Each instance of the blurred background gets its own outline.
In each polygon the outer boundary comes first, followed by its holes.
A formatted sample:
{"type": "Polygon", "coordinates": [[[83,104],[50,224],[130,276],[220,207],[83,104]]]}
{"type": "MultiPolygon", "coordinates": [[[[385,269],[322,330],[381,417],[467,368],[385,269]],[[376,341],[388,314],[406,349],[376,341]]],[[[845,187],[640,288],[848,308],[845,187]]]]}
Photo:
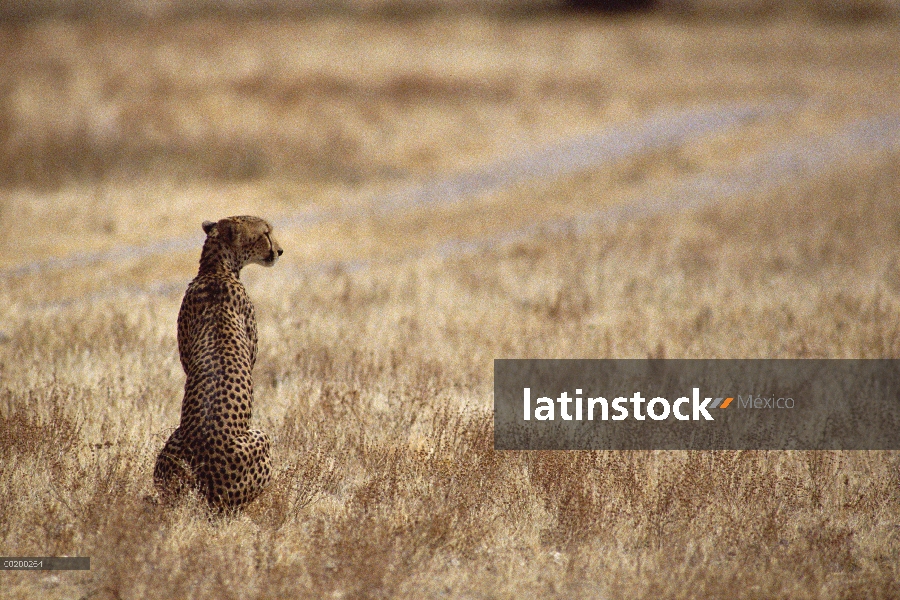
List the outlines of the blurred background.
{"type": "MultiPolygon", "coordinates": [[[[450,177],[575,140],[607,135],[628,139],[628,127],[645,127],[650,140],[630,148],[612,146],[586,157],[569,156],[587,176],[605,178],[604,189],[578,201],[571,181],[552,193],[533,187],[530,197],[482,198],[457,215],[459,224],[489,221],[496,226],[480,233],[503,235],[511,208],[524,212],[516,227],[534,226],[555,210],[574,218],[611,199],[646,198],[653,186],[721,170],[795,140],[831,134],[861,120],[900,113],[899,2],[894,0],[796,1],[618,0],[603,2],[422,1],[308,2],[282,0],[151,1],[27,0],[0,4],[0,269],[73,254],[182,239],[180,249],[195,247],[199,221],[227,214],[259,213],[281,226],[297,216],[330,210],[367,210],[384,203],[383,194],[450,177]],[[700,126],[689,118],[674,126],[673,113],[708,109],[721,124],[700,126]],[[735,105],[761,107],[759,116],[737,123],[725,115],[735,105]]],[[[438,241],[466,240],[475,233],[448,223],[446,213],[406,213],[409,225],[370,243],[346,213],[330,230],[304,231],[290,242],[312,261],[371,257],[373,247],[400,252],[430,222],[438,241]]],[[[477,174],[457,186],[456,195],[479,192],[477,174]]],[[[500,169],[493,176],[522,184],[530,167],[519,163],[517,180],[500,169]]],[[[551,152],[543,157],[543,184],[552,183],[547,164],[564,160],[551,152]]],[[[163,275],[152,268],[138,279],[156,281],[163,275]]],[[[185,255],[183,278],[193,270],[194,258],[185,255]]]]}
{"type": "Polygon", "coordinates": [[[827,105],[896,95],[894,40],[900,9],[898,0],[739,0],[635,0],[536,2],[474,0],[305,2],[297,0],[2,0],[0,10],[0,185],[52,188],[68,182],[155,176],[241,181],[278,177],[347,184],[401,179],[464,166],[510,150],[636,118],[659,107],[792,94],[827,105]]]}

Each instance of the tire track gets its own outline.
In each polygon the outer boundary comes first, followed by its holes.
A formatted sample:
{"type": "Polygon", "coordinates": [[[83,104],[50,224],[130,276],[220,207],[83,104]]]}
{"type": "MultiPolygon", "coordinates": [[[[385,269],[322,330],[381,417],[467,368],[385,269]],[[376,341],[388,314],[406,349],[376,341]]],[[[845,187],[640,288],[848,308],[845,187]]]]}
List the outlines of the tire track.
{"type": "MultiPolygon", "coordinates": [[[[766,193],[784,185],[810,178],[828,167],[882,152],[900,152],[900,115],[885,115],[856,122],[829,136],[809,136],[783,144],[775,148],[740,161],[736,167],[720,174],[702,174],[678,184],[660,194],[634,202],[555,220],[540,222],[512,231],[471,240],[450,240],[423,250],[412,251],[388,258],[328,261],[292,268],[292,275],[296,277],[319,274],[339,269],[349,272],[427,258],[443,259],[490,250],[541,235],[551,236],[568,233],[580,235],[596,231],[598,227],[613,227],[618,224],[659,215],[700,208],[722,202],[739,195],[766,193]]],[[[98,300],[175,294],[183,292],[187,282],[167,282],[148,287],[129,286],[63,301],[53,302],[29,308],[27,312],[33,313],[64,308],[98,300]]]]}
{"type": "MultiPolygon", "coordinates": [[[[305,229],[324,222],[360,218],[372,215],[385,215],[400,210],[440,204],[451,204],[467,198],[531,180],[560,176],[589,168],[596,168],[652,150],[676,146],[694,138],[793,110],[798,106],[796,102],[785,100],[764,105],[735,105],[659,113],[642,123],[620,126],[601,133],[581,136],[534,151],[521,153],[482,167],[374,197],[365,205],[327,210],[314,210],[271,221],[275,227],[281,229],[305,229]]],[[[118,246],[107,250],[78,252],[62,257],[53,257],[0,269],[0,280],[37,274],[47,271],[82,267],[103,262],[118,262],[174,252],[189,251],[202,245],[203,238],[200,234],[163,240],[147,244],[118,246]]]]}
{"type": "Polygon", "coordinates": [[[440,258],[487,250],[525,240],[539,234],[552,235],[571,233],[579,236],[596,231],[599,225],[612,227],[618,224],[668,213],[674,213],[702,208],[737,196],[771,192],[781,186],[809,178],[829,167],[840,165],[848,155],[858,158],[885,152],[900,152],[900,116],[888,115],[854,123],[836,134],[826,137],[806,137],[740,162],[737,167],[722,175],[700,175],[677,185],[664,193],[646,198],[638,203],[628,203],[571,217],[538,223],[497,236],[489,236],[476,240],[452,240],[427,250],[427,254],[440,258]]]}
{"type": "Polygon", "coordinates": [[[382,264],[387,265],[425,258],[445,259],[467,254],[487,251],[542,235],[574,234],[580,236],[597,231],[599,227],[613,227],[619,224],[659,215],[698,209],[746,194],[764,194],[785,185],[813,177],[827,168],[845,163],[848,156],[856,159],[884,152],[900,152],[900,115],[883,115],[856,122],[829,136],[806,136],[744,159],[724,174],[700,174],[661,193],[632,202],[563,218],[539,222],[511,231],[469,240],[453,239],[424,250],[411,251],[396,257],[323,262],[294,269],[297,275],[343,270],[351,272],[382,264]]]}

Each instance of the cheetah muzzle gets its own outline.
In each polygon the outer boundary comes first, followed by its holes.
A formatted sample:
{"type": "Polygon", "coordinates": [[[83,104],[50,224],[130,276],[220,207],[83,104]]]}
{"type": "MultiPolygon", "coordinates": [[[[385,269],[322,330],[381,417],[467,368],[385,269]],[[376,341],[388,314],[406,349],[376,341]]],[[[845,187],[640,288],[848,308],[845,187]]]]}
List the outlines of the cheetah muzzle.
{"type": "Polygon", "coordinates": [[[242,268],[251,263],[271,267],[284,252],[272,235],[272,227],[261,218],[249,216],[236,216],[201,225],[207,236],[202,250],[198,275],[188,286],[178,317],[178,348],[186,379],[180,422],[158,456],[154,471],[154,483],[162,497],[172,497],[189,488],[196,488],[213,507],[237,507],[256,498],[271,479],[270,440],[264,432],[250,428],[253,399],[252,371],[256,361],[258,342],[255,310],[239,277],[242,268]]]}

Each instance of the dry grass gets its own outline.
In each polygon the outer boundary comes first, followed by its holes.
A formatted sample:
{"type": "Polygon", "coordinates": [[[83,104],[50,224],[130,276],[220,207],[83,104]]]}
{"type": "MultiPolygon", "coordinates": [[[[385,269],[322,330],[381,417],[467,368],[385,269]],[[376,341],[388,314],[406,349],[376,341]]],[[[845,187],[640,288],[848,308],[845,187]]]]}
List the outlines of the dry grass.
{"type": "MultiPolygon", "coordinates": [[[[161,139],[202,155],[207,141],[229,130],[240,140],[261,128],[259,148],[299,146],[337,124],[360,145],[356,184],[340,179],[357,154],[348,150],[325,158],[329,169],[273,167],[255,179],[228,183],[207,170],[219,152],[175,175],[143,158],[100,160],[99,180],[73,168],[45,186],[43,166],[32,176],[8,176],[2,200],[0,259],[6,265],[72,251],[193,233],[203,219],[227,213],[288,213],[303,207],[366,202],[366,193],[406,180],[488,159],[519,143],[544,141],[643,114],[649,107],[755,97],[800,86],[813,102],[792,115],[600,170],[477,198],[461,205],[405,211],[389,222],[375,218],[280,233],[285,257],[273,270],[249,267],[244,276],[261,324],[254,421],[273,435],[277,473],[268,491],[239,515],[213,516],[193,497],[170,509],[150,503],[152,461],[176,422],[183,383],[174,337],[179,294],[133,294],[48,307],[41,303],[89,294],[112,282],[142,285],[190,278],[197,252],[0,280],[0,548],[5,555],[90,555],[91,572],[0,572],[0,595],[12,598],[496,597],[621,598],[892,598],[900,586],[900,457],[892,452],[494,452],[490,425],[493,357],[900,357],[900,157],[893,155],[854,158],[814,177],[689,213],[662,216],[575,234],[545,235],[487,251],[452,257],[401,258],[421,245],[497,232],[548,213],[568,215],[643,195],[698,173],[717,172],[742,156],[798,134],[835,129],[844,119],[895,109],[897,37],[877,23],[866,28],[704,25],[684,29],[662,22],[627,22],[618,27],[570,21],[507,23],[464,18],[398,28],[332,20],[234,31],[221,22],[192,22],[154,33],[51,22],[6,32],[4,59],[67,64],[61,100],[36,83],[34,122],[14,121],[26,148],[77,134],[78,126],[49,120],[53,107],[72,99],[72,124],[92,113],[94,84],[115,71],[125,82],[111,104],[147,107],[132,123],[170,123],[161,139]],[[267,82],[314,76],[367,90],[381,117],[365,129],[357,93],[311,91],[282,114],[263,100],[269,83],[239,100],[233,84],[254,74],[237,59],[251,55],[282,63],[264,72],[267,82]],[[452,96],[440,81],[510,82],[511,97],[452,96]],[[551,77],[610,89],[600,100],[533,86],[551,77]],[[390,256],[361,269],[303,270],[312,261],[390,256]],[[431,91],[397,99],[386,93],[403,73],[431,91]],[[297,116],[308,133],[279,138],[272,132],[297,116]],[[222,43],[189,42],[206,27],[223,29],[222,43]],[[672,73],[645,60],[648,52],[671,56],[672,73]],[[392,121],[398,134],[383,150],[374,140],[392,121]],[[424,38],[433,38],[439,50],[414,53],[424,38]],[[158,96],[145,95],[158,80],[171,82],[158,96]],[[212,128],[193,139],[192,118],[212,128]],[[366,57],[366,73],[352,70],[353,58],[366,57]],[[256,124],[241,130],[242,105],[256,124]],[[817,50],[779,55],[799,43],[817,50]],[[302,33],[303,52],[287,43],[302,33]],[[616,50],[597,57],[599,41],[616,50]],[[109,52],[92,59],[93,44],[109,52]]],[[[112,129],[112,147],[155,139],[137,129],[112,129]]],[[[29,74],[3,88],[21,90],[29,74]]]]}
{"type": "Polygon", "coordinates": [[[735,452],[494,453],[490,423],[491,359],[498,356],[841,357],[900,357],[900,163],[895,159],[844,170],[772,196],[686,215],[662,217],[580,237],[542,238],[485,254],[452,260],[407,262],[363,271],[290,278],[276,270],[247,272],[260,315],[262,347],[256,374],[258,421],[274,435],[278,473],[270,489],[241,515],[211,518],[193,498],[173,510],[149,504],[151,462],[178,412],[181,380],[173,336],[178,297],[113,302],[26,317],[6,313],[2,379],[2,548],[9,554],[79,554],[93,557],[90,573],[3,573],[7,595],[118,597],[405,597],[541,595],[555,597],[891,597],[897,588],[900,463],[895,453],[735,452]]]}

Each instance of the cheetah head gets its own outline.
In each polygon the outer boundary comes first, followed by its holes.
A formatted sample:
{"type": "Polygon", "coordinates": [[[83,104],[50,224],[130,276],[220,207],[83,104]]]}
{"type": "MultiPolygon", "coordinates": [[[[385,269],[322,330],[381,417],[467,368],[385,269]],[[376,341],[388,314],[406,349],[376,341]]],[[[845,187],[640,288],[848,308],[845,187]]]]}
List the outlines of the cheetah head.
{"type": "Polygon", "coordinates": [[[237,258],[240,267],[251,263],[271,267],[282,254],[283,250],[272,235],[272,228],[270,224],[261,218],[250,216],[235,216],[222,219],[217,222],[204,221],[202,227],[208,238],[216,241],[231,252],[237,258]]]}

